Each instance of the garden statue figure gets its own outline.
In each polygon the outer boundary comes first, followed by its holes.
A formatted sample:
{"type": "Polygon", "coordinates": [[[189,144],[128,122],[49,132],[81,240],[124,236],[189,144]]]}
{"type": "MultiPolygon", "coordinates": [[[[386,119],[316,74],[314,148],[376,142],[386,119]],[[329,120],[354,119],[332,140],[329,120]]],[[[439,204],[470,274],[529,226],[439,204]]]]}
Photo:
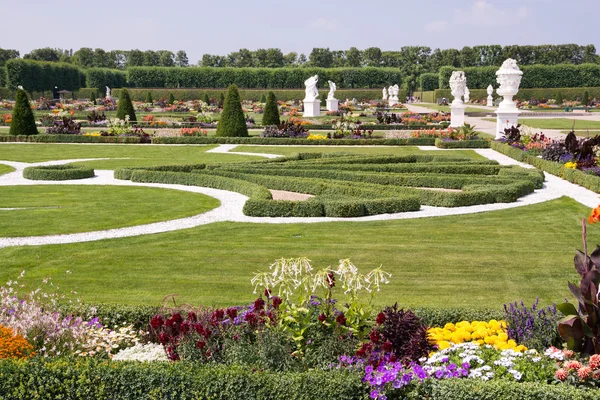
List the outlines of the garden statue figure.
{"type": "Polygon", "coordinates": [[[330,89],[329,93],[328,94],[327,100],[333,100],[334,98],[334,92],[335,92],[337,88],[335,83],[333,81],[329,80],[328,82],[330,89]]]}
{"type": "Polygon", "coordinates": [[[315,100],[318,96],[318,91],[317,87],[318,79],[318,75],[314,75],[307,79],[304,83],[306,87],[305,92],[305,101],[311,101],[315,100]]]}
{"type": "Polygon", "coordinates": [[[110,100],[112,99],[111,96],[111,90],[107,85],[106,88],[106,99],[110,100]]]}
{"type": "Polygon", "coordinates": [[[384,101],[388,99],[388,93],[387,88],[384,87],[382,91],[383,96],[382,98],[384,101]]]}

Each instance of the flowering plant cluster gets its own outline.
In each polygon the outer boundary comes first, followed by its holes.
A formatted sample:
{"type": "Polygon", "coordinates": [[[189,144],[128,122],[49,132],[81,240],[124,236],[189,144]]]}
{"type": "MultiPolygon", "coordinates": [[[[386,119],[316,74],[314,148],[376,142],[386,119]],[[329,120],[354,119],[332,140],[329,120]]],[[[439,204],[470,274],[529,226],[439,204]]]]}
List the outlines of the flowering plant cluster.
{"type": "Polygon", "coordinates": [[[165,349],[162,345],[154,343],[148,343],[146,344],[138,343],[131,347],[120,350],[119,352],[112,357],[112,361],[135,361],[144,362],[165,361],[169,361],[165,349]]]}
{"type": "Polygon", "coordinates": [[[11,358],[27,358],[35,355],[33,347],[22,335],[18,334],[12,329],[0,325],[0,359],[11,358]]]}
{"type": "Polygon", "coordinates": [[[534,348],[539,351],[542,351],[550,346],[557,345],[561,342],[558,332],[557,325],[559,319],[557,311],[556,305],[549,306],[545,308],[539,308],[539,299],[537,299],[529,309],[522,300],[520,304],[516,302],[504,306],[505,319],[507,323],[507,331],[509,338],[529,348],[534,348]]]}
{"type": "Polygon", "coordinates": [[[310,134],[307,136],[307,140],[326,140],[328,139],[327,135],[319,134],[310,134]]]}
{"type": "Polygon", "coordinates": [[[515,340],[509,338],[507,331],[507,325],[505,321],[492,320],[488,322],[482,321],[462,321],[455,324],[451,323],[447,323],[443,328],[435,327],[428,330],[429,337],[432,343],[436,345],[438,349],[443,350],[452,346],[452,344],[457,344],[469,342],[474,342],[478,345],[490,345],[499,350],[506,350],[510,349],[519,352],[527,350],[525,346],[517,344],[515,340]]]}
{"type": "Polygon", "coordinates": [[[555,372],[554,376],[557,382],[564,382],[575,386],[600,388],[600,354],[596,354],[579,360],[576,357],[576,353],[571,350],[561,350],[554,347],[551,347],[546,350],[545,355],[557,361],[559,367],[555,372]]]}
{"type": "Polygon", "coordinates": [[[197,128],[193,127],[195,128],[181,128],[179,132],[181,136],[207,136],[207,132],[205,129],[197,128]]]}
{"type": "Polygon", "coordinates": [[[77,350],[73,353],[80,356],[109,356],[120,349],[124,349],[130,346],[136,345],[140,343],[140,337],[146,333],[136,331],[132,325],[119,328],[114,330],[102,327],[96,320],[91,320],[92,328],[88,330],[84,341],[82,344],[82,350],[77,350]]]}

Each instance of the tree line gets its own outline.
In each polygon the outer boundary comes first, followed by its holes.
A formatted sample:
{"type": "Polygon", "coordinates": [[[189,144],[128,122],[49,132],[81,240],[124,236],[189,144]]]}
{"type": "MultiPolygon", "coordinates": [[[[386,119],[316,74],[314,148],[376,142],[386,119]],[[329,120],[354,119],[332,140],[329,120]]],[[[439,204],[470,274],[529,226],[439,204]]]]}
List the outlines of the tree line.
{"type": "MultiPolygon", "coordinates": [[[[294,52],[284,54],[279,48],[259,49],[255,50],[243,49],[224,55],[204,54],[197,65],[206,67],[265,68],[300,67],[341,68],[378,67],[399,68],[409,75],[416,73],[438,72],[441,67],[448,66],[459,68],[491,66],[499,66],[506,58],[515,58],[520,65],[542,64],[546,65],[567,64],[600,63],[600,58],[594,45],[561,44],[563,45],[518,45],[502,46],[498,45],[466,46],[461,49],[435,49],[425,46],[406,46],[394,51],[383,51],[377,47],[372,47],[362,50],[352,47],[347,50],[331,50],[327,48],[313,48],[308,56],[294,52]]],[[[47,47],[33,50],[22,58],[39,61],[70,63],[83,68],[101,68],[122,69],[137,66],[186,67],[190,65],[186,52],[182,49],[174,53],[168,50],[115,50],[107,51],[103,49],[81,48],[77,51],[51,48],[47,47]]],[[[9,59],[20,57],[18,50],[0,49],[0,67],[9,59]]]]}

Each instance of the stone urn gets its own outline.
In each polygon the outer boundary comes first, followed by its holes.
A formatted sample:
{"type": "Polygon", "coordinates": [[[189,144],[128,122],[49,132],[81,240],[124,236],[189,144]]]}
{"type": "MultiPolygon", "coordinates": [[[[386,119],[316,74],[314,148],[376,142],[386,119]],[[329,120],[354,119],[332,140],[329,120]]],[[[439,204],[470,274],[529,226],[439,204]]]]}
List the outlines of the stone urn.
{"type": "Polygon", "coordinates": [[[518,92],[523,73],[519,68],[515,60],[513,59],[507,59],[496,73],[497,78],[497,82],[500,86],[496,91],[498,95],[502,96],[504,99],[500,104],[499,109],[508,110],[513,110],[517,108],[513,98],[518,92]]]}
{"type": "Polygon", "coordinates": [[[464,104],[462,98],[465,94],[466,88],[466,77],[463,71],[454,71],[451,76],[449,83],[451,90],[452,95],[454,98],[452,104],[456,106],[460,106],[464,104]]]}

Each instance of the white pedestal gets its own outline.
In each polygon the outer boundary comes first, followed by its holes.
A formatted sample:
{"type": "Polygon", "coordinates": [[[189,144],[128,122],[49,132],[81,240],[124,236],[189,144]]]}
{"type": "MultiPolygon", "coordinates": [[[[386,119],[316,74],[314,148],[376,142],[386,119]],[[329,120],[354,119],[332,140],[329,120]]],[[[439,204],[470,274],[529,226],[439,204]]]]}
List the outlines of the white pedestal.
{"type": "Polygon", "coordinates": [[[450,107],[451,111],[451,120],[450,127],[462,127],[465,123],[465,105],[461,102],[455,102],[454,100],[450,107]]]}
{"type": "Polygon", "coordinates": [[[318,99],[314,99],[316,100],[304,100],[303,102],[304,106],[304,110],[303,117],[319,117],[320,115],[320,102],[322,102],[318,99]]]}
{"type": "Polygon", "coordinates": [[[490,94],[487,98],[487,104],[485,104],[489,107],[493,107],[493,96],[491,95],[490,94]]]}
{"type": "Polygon", "coordinates": [[[338,111],[338,106],[339,102],[338,99],[327,99],[326,101],[326,105],[327,111],[338,111]]]}
{"type": "Polygon", "coordinates": [[[394,97],[390,97],[388,101],[390,107],[394,105],[399,104],[399,100],[398,97],[392,96],[394,97]]]}
{"type": "Polygon", "coordinates": [[[515,107],[514,109],[503,109],[499,108],[496,113],[497,114],[496,135],[495,139],[501,139],[504,135],[504,129],[510,128],[518,125],[518,117],[521,112],[515,107]]]}

